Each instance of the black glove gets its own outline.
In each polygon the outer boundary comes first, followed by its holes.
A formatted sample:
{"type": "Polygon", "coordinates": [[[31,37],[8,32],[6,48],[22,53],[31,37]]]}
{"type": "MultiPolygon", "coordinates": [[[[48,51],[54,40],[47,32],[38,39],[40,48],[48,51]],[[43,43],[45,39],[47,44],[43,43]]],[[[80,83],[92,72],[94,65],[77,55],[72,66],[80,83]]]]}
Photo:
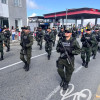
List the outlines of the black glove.
{"type": "Polygon", "coordinates": [[[70,49],[67,49],[65,50],[69,53],[67,54],[72,54],[72,50],[73,50],[71,47],[70,49]]]}
{"type": "Polygon", "coordinates": [[[96,39],[99,43],[100,39],[97,35],[96,39]]]}
{"type": "Polygon", "coordinates": [[[22,43],[19,44],[22,46],[22,43]]]}
{"type": "Polygon", "coordinates": [[[63,53],[65,52],[65,49],[64,48],[60,48],[60,52],[63,53]]]}
{"type": "Polygon", "coordinates": [[[27,48],[25,47],[27,46],[22,43],[19,44],[24,48],[27,48]]]}
{"type": "Polygon", "coordinates": [[[10,36],[8,35],[5,37],[10,38],[10,36]]]}
{"type": "Polygon", "coordinates": [[[91,43],[91,40],[89,39],[86,40],[88,41],[86,42],[91,43]]]}
{"type": "Polygon", "coordinates": [[[82,36],[81,41],[85,41],[85,38],[83,37],[82,36]]]}
{"type": "Polygon", "coordinates": [[[27,48],[26,45],[23,45],[23,48],[27,48]]]}

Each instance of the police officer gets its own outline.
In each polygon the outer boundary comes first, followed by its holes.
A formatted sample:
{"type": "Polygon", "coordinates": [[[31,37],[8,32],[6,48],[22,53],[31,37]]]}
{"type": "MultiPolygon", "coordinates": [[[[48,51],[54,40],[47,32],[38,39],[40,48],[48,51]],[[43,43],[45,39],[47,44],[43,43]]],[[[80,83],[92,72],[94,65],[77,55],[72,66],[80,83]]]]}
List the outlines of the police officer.
{"type": "Polygon", "coordinates": [[[97,27],[93,33],[93,37],[95,37],[95,42],[92,46],[92,51],[93,59],[95,59],[97,53],[98,47],[98,45],[100,41],[100,33],[98,28],[97,27]]]}
{"type": "Polygon", "coordinates": [[[59,33],[58,34],[59,40],[62,40],[64,35],[65,34],[64,29],[62,26],[61,29],[59,33]]]}
{"type": "Polygon", "coordinates": [[[11,34],[9,30],[9,28],[4,28],[3,32],[4,36],[4,44],[7,48],[6,52],[9,52],[10,50],[10,38],[11,34]]]}
{"type": "MultiPolygon", "coordinates": [[[[39,27],[37,27],[36,30],[36,41],[39,41],[38,40],[38,35],[39,27]]],[[[37,45],[39,45],[38,42],[37,43],[37,45]]]]}
{"type": "Polygon", "coordinates": [[[52,32],[54,37],[53,42],[53,46],[55,46],[56,37],[57,33],[57,29],[56,31],[55,27],[53,27],[52,32]]]}
{"type": "Polygon", "coordinates": [[[86,27],[88,29],[92,28],[91,27],[90,22],[89,22],[86,27]]]}
{"type": "Polygon", "coordinates": [[[78,31],[75,25],[73,25],[72,34],[72,36],[75,40],[78,34],[78,31]]]}
{"type": "Polygon", "coordinates": [[[2,32],[0,30],[0,50],[1,56],[0,61],[4,59],[3,56],[3,43],[4,37],[2,32]]]}
{"type": "Polygon", "coordinates": [[[21,33],[21,40],[25,32],[26,27],[25,26],[20,28],[22,29],[21,33]]]}
{"type": "Polygon", "coordinates": [[[74,55],[78,55],[80,52],[80,47],[78,42],[72,37],[71,38],[72,34],[72,31],[70,30],[65,30],[65,34],[64,38],[60,41],[59,40],[56,48],[56,49],[59,54],[60,52],[60,56],[57,61],[58,74],[59,74],[62,80],[60,84],[61,87],[63,87],[63,90],[67,90],[69,82],[70,82],[72,74],[74,70],[74,55]],[[65,72],[64,70],[65,68],[65,72]]]}
{"type": "Polygon", "coordinates": [[[41,27],[39,27],[37,33],[36,33],[38,45],[40,46],[40,51],[42,48],[43,38],[44,34],[41,27]]]}
{"type": "Polygon", "coordinates": [[[88,68],[88,64],[90,60],[91,52],[92,46],[95,42],[95,38],[93,37],[91,33],[91,29],[87,29],[86,32],[87,33],[83,35],[81,39],[82,45],[81,56],[82,62],[83,60],[82,66],[85,66],[83,67],[88,68]]]}
{"type": "Polygon", "coordinates": [[[20,46],[21,44],[22,48],[20,54],[20,59],[25,63],[24,67],[25,71],[29,71],[29,67],[31,58],[32,47],[33,43],[33,36],[31,34],[29,29],[27,28],[29,27],[24,27],[24,32],[22,36],[20,46]]]}
{"type": "Polygon", "coordinates": [[[44,37],[45,42],[46,40],[45,45],[45,50],[48,54],[48,60],[50,60],[50,59],[52,48],[53,37],[54,37],[52,32],[50,28],[49,29],[48,27],[47,32],[44,37]]]}

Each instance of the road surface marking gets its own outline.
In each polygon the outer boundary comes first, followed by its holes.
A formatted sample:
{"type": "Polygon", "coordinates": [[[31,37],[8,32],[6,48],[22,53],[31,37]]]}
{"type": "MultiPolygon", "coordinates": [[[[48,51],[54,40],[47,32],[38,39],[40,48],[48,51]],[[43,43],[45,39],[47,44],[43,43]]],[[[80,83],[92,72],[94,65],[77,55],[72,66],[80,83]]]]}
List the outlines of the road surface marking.
{"type": "Polygon", "coordinates": [[[61,98],[61,100],[67,100],[68,98],[73,97],[73,100],[80,100],[80,98],[84,98],[84,100],[91,100],[92,94],[91,91],[89,89],[84,89],[79,92],[77,92],[72,94],[71,93],[74,91],[74,85],[73,84],[69,84],[69,86],[70,88],[67,89],[66,91],[63,91],[63,89],[62,88],[60,88],[60,86],[57,86],[57,88],[54,89],[54,91],[51,92],[44,100],[50,100],[52,96],[53,97],[57,92],[60,91],[60,94],[62,98],[61,98]],[[85,92],[87,92],[89,94],[87,95],[85,92]],[[61,89],[61,90],[60,90],[61,89]]]}
{"type": "Polygon", "coordinates": [[[93,100],[100,100],[100,85],[99,85],[95,96],[93,100]]]}
{"type": "MultiPolygon", "coordinates": [[[[80,67],[76,69],[73,73],[77,73],[79,71],[84,67],[82,66],[80,66],[80,67]]],[[[92,60],[92,57],[89,59],[92,60]]]]}
{"type": "Polygon", "coordinates": [[[77,73],[79,71],[84,67],[82,66],[80,66],[80,67],[76,69],[73,73],[77,73]]]}
{"type": "Polygon", "coordinates": [[[44,100],[51,100],[49,99],[53,96],[61,89],[60,86],[58,86],[54,89],[55,90],[51,92],[44,100]]]}
{"type": "MultiPolygon", "coordinates": [[[[0,71],[11,67],[15,65],[17,65],[23,62],[21,61],[18,62],[7,66],[6,66],[2,68],[0,68],[0,71]]],[[[38,55],[31,58],[32,59],[42,56],[47,54],[48,53],[44,53],[39,55],[38,55]]],[[[56,50],[51,51],[54,52],[56,52],[56,50]]]]}
{"type": "MultiPolygon", "coordinates": [[[[47,98],[43,100],[50,100],[52,96],[53,96],[61,89],[59,88],[59,90],[55,92],[56,88],[46,97],[47,98]],[[51,94],[53,95],[50,95],[51,94]]],[[[83,67],[84,66],[80,66],[80,67],[76,69],[73,73],[74,74],[80,71],[83,67]]],[[[91,56],[90,61],[92,58],[91,56]]],[[[59,86],[60,85],[57,86],[58,88],[59,86]]],[[[86,99],[89,100],[91,99],[86,99]]],[[[91,93],[91,95],[92,95],[92,94],[91,93]]],[[[74,99],[73,98],[73,100],[74,100],[74,99]]]]}
{"type": "Polygon", "coordinates": [[[83,89],[83,90],[81,90],[80,92],[72,93],[74,91],[74,85],[73,84],[69,84],[69,88],[64,92],[63,89],[61,89],[60,94],[62,96],[61,100],[67,100],[68,98],[73,97],[73,100],[80,100],[81,99],[84,98],[84,100],[91,100],[92,94],[91,91],[89,89],[83,89]],[[88,93],[87,95],[86,93],[88,93]],[[72,94],[71,93],[72,93],[72,94]]]}
{"type": "MultiPolygon", "coordinates": [[[[55,90],[51,92],[46,98],[46,99],[43,100],[50,100],[50,98],[56,94],[60,89],[60,86],[56,86],[58,87],[54,89],[55,90]]],[[[19,62],[6,66],[2,68],[0,68],[0,71],[11,67],[18,64],[22,63],[22,61],[19,61],[19,62]]],[[[48,53],[44,53],[39,55],[38,55],[31,58],[32,59],[42,56],[47,54],[48,53]]],[[[82,66],[80,66],[80,67],[76,69],[74,73],[76,73],[81,70],[82,66]]],[[[51,52],[56,52],[56,50],[54,50],[51,52]]],[[[92,58],[91,57],[91,59],[92,59],[92,58]]]]}

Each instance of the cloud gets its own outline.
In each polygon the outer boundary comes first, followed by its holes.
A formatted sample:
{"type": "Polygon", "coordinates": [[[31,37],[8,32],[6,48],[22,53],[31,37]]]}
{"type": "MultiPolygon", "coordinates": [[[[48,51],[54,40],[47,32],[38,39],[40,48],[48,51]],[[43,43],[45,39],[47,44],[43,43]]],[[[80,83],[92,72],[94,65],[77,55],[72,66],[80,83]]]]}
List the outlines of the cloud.
{"type": "Polygon", "coordinates": [[[40,9],[46,11],[53,11],[51,7],[49,10],[49,8],[41,6],[40,9]]]}
{"type": "Polygon", "coordinates": [[[27,7],[31,9],[39,9],[39,6],[32,0],[27,0],[27,7]]]}
{"type": "Polygon", "coordinates": [[[33,17],[37,15],[38,14],[34,13],[29,17],[33,17]]]}
{"type": "Polygon", "coordinates": [[[51,7],[50,9],[46,7],[36,4],[37,3],[33,0],[27,0],[27,5],[28,9],[37,9],[47,11],[52,11],[51,7]]]}

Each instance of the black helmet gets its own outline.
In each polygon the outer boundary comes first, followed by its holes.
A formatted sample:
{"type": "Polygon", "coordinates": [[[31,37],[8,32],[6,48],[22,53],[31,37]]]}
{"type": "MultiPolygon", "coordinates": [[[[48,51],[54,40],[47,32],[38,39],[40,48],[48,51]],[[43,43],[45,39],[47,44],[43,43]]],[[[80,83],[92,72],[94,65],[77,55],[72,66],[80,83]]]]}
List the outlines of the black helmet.
{"type": "Polygon", "coordinates": [[[85,31],[91,31],[91,29],[89,28],[85,31]]]}
{"type": "Polygon", "coordinates": [[[72,30],[71,29],[67,29],[66,31],[65,29],[65,33],[72,33],[72,30]]]}

